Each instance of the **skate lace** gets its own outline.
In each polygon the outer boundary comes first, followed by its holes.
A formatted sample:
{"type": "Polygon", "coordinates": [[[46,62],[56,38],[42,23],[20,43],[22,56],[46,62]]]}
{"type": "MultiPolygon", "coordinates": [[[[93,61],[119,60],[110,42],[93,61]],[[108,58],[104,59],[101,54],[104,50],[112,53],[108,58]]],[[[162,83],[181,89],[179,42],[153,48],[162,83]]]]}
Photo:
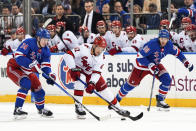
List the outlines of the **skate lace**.
{"type": "Polygon", "coordinates": [[[46,109],[42,109],[42,113],[45,114],[46,114],[50,111],[46,109]]]}
{"type": "Polygon", "coordinates": [[[16,110],[16,112],[23,112],[22,109],[22,107],[18,107],[16,110]]]}
{"type": "Polygon", "coordinates": [[[79,112],[83,112],[84,110],[81,104],[75,104],[77,105],[76,108],[77,108],[79,112]]]}
{"type": "Polygon", "coordinates": [[[163,101],[161,101],[159,102],[163,105],[169,105],[163,101]]]}

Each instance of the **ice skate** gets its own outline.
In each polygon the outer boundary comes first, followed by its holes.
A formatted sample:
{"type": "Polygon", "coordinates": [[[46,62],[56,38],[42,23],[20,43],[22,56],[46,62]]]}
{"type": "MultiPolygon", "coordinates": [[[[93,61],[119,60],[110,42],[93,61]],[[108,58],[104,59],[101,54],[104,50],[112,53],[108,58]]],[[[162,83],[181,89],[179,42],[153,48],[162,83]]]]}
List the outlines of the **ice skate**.
{"type": "MultiPolygon", "coordinates": [[[[130,115],[130,112],[126,110],[125,110],[118,108],[121,110],[118,110],[114,108],[114,109],[118,114],[123,116],[126,117],[130,115]]],[[[113,108],[110,104],[108,107],[109,110],[113,109],[113,108]]]]}
{"type": "Polygon", "coordinates": [[[170,110],[170,106],[166,103],[164,101],[160,101],[158,98],[158,95],[156,95],[156,102],[157,102],[156,106],[157,106],[159,111],[169,111],[170,110]]]}
{"type": "Polygon", "coordinates": [[[86,118],[85,115],[86,117],[86,112],[85,112],[80,104],[75,104],[75,111],[77,115],[77,118],[80,119],[86,119],[86,118]]]}
{"type": "Polygon", "coordinates": [[[44,109],[38,110],[38,115],[39,113],[42,117],[46,117],[51,118],[53,117],[53,114],[50,110],[46,109],[42,108],[44,109]]]}
{"type": "Polygon", "coordinates": [[[15,119],[20,120],[21,119],[25,119],[27,117],[28,113],[24,111],[23,112],[21,107],[16,107],[13,114],[15,119]]]}

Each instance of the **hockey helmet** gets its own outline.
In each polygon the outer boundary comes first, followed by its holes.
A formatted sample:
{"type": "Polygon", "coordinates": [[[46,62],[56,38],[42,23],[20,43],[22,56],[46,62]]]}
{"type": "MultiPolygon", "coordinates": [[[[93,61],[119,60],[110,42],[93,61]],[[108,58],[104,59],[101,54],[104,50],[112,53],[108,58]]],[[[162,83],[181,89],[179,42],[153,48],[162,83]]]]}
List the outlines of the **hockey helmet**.
{"type": "Polygon", "coordinates": [[[170,20],[165,19],[161,20],[160,25],[161,26],[169,26],[170,22],[168,21],[170,20]]]}
{"type": "Polygon", "coordinates": [[[47,26],[47,30],[54,30],[54,32],[56,28],[55,25],[51,24],[47,26]]]}
{"type": "Polygon", "coordinates": [[[161,30],[160,30],[159,34],[159,38],[168,38],[168,40],[170,36],[168,30],[164,29],[163,29],[161,30]]]}
{"type": "Polygon", "coordinates": [[[17,28],[16,32],[17,36],[19,34],[25,34],[25,31],[23,27],[18,27],[20,28],[17,28]]]}
{"type": "Polygon", "coordinates": [[[36,32],[36,36],[42,38],[50,39],[50,34],[48,30],[46,29],[40,29],[36,32]]]}
{"type": "Polygon", "coordinates": [[[192,22],[192,20],[188,17],[184,17],[183,19],[182,17],[181,23],[187,23],[191,24],[192,22]]]}
{"type": "Polygon", "coordinates": [[[187,26],[185,30],[188,31],[196,31],[196,25],[192,24],[191,24],[187,26]]]}
{"type": "Polygon", "coordinates": [[[104,48],[108,47],[107,46],[106,40],[101,36],[97,36],[99,37],[96,37],[93,43],[94,44],[100,47],[104,48]]]}
{"type": "Polygon", "coordinates": [[[126,32],[127,34],[130,33],[136,33],[136,28],[133,26],[127,26],[126,28],[126,32]]]}
{"type": "Polygon", "coordinates": [[[59,20],[56,24],[56,26],[64,27],[65,29],[66,23],[67,22],[60,21],[59,20]]]}
{"type": "Polygon", "coordinates": [[[96,26],[99,27],[106,26],[105,22],[102,20],[101,20],[97,22],[96,26]]]}
{"type": "Polygon", "coordinates": [[[114,20],[113,22],[112,20],[111,26],[115,26],[120,27],[122,26],[120,21],[116,20],[114,20]]]}

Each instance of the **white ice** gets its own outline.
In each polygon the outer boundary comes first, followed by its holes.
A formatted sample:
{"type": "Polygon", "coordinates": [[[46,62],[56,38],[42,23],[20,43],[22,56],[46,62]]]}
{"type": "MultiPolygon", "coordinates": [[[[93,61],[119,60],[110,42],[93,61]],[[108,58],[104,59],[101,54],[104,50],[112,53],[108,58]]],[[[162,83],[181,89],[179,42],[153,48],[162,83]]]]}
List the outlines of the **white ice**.
{"type": "Polygon", "coordinates": [[[87,112],[87,118],[84,120],[78,120],[75,115],[74,108],[73,104],[68,105],[62,104],[46,104],[46,107],[51,110],[54,114],[54,118],[44,118],[39,116],[35,107],[34,104],[25,103],[23,109],[29,113],[27,119],[21,120],[14,120],[13,117],[14,103],[0,103],[0,131],[43,131],[118,131],[177,131],[190,131],[188,130],[195,131],[196,129],[196,108],[173,108],[168,112],[161,112],[156,110],[156,107],[152,107],[150,112],[147,112],[147,108],[145,106],[141,106],[133,107],[131,106],[121,107],[128,110],[134,115],[135,115],[141,112],[145,112],[143,118],[137,121],[133,121],[129,119],[124,120],[126,121],[121,121],[121,117],[114,112],[107,109],[107,106],[87,105],[85,106],[94,113],[99,116],[103,116],[111,114],[111,118],[107,120],[103,121],[98,121],[94,118],[87,112]]]}

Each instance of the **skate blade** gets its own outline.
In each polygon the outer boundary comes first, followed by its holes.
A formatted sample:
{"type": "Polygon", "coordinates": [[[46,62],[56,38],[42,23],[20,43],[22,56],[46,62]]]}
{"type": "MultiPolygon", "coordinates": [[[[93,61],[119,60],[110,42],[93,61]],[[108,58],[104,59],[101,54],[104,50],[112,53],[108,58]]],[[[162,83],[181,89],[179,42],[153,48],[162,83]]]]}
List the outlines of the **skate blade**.
{"type": "Polygon", "coordinates": [[[169,112],[170,110],[170,108],[162,108],[158,107],[157,111],[162,111],[169,112]]]}
{"type": "Polygon", "coordinates": [[[49,116],[47,116],[40,114],[41,117],[48,118],[54,118],[54,116],[53,115],[49,116]]]}
{"type": "Polygon", "coordinates": [[[77,117],[76,115],[77,119],[86,119],[86,115],[77,115],[77,117]]]}
{"type": "Polygon", "coordinates": [[[14,115],[14,119],[16,120],[20,120],[28,118],[27,117],[27,115],[14,115]]]}

